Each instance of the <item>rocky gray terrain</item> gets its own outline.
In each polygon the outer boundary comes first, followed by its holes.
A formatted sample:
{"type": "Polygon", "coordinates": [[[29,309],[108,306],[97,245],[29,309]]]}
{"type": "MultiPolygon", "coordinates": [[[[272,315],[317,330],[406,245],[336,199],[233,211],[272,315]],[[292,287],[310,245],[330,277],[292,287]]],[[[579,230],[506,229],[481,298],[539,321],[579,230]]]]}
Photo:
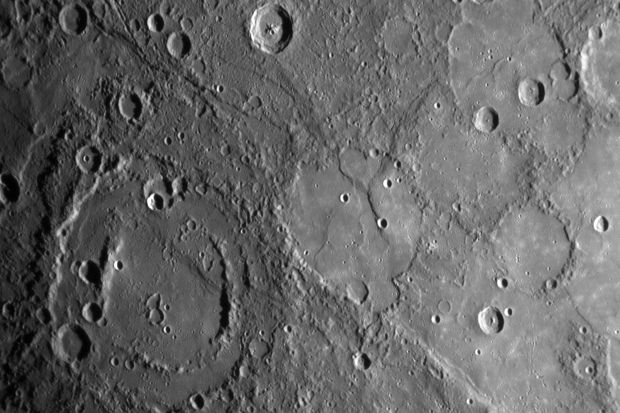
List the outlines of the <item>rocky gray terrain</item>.
{"type": "Polygon", "coordinates": [[[0,217],[1,223],[0,412],[371,412],[608,413],[620,410],[620,208],[620,41],[620,2],[603,0],[466,0],[256,1],[0,0],[0,217]]]}

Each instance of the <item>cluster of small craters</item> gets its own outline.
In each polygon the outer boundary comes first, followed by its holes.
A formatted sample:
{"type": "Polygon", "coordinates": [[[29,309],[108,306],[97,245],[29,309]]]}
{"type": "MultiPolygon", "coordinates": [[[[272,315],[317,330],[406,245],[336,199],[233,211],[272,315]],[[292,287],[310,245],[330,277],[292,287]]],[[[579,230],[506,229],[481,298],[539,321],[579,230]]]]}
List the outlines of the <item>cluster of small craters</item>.
{"type": "Polygon", "coordinates": [[[147,207],[153,211],[161,211],[167,208],[171,208],[174,203],[181,200],[187,188],[187,182],[182,178],[175,178],[171,183],[168,179],[161,177],[157,178],[152,178],[145,183],[143,192],[145,197],[147,207]]]}
{"type": "MultiPolygon", "coordinates": [[[[543,82],[535,78],[527,77],[519,81],[517,88],[517,96],[520,103],[525,107],[535,107],[541,104],[545,98],[545,88],[543,82]]],[[[475,111],[472,122],[477,131],[487,134],[495,131],[500,126],[500,117],[496,109],[490,106],[482,106],[475,111]]]]}
{"type": "MultiPolygon", "coordinates": [[[[162,303],[161,296],[158,292],[149,297],[146,303],[146,317],[152,326],[161,326],[164,320],[165,316],[164,311],[170,306],[162,303]]],[[[162,332],[168,335],[171,331],[171,327],[166,325],[161,327],[162,332]]]]}
{"type": "Polygon", "coordinates": [[[192,41],[187,32],[192,29],[193,24],[188,17],[184,18],[181,22],[181,30],[176,30],[166,29],[169,17],[157,12],[149,15],[146,20],[147,27],[150,33],[156,37],[164,33],[165,29],[167,33],[167,36],[165,42],[165,47],[168,54],[175,59],[179,60],[187,57],[190,53],[192,49],[192,41]]]}
{"type": "MultiPolygon", "coordinates": [[[[94,296],[99,296],[101,292],[102,284],[102,272],[100,266],[93,260],[88,259],[83,261],[73,263],[72,267],[74,272],[76,271],[79,278],[94,292],[94,296]]],[[[83,305],[81,314],[83,319],[89,323],[93,323],[97,324],[103,321],[103,299],[100,297],[98,299],[84,303],[83,305]]]]}
{"type": "MultiPolygon", "coordinates": [[[[91,259],[86,259],[82,261],[77,261],[72,264],[72,270],[84,284],[88,287],[90,296],[95,297],[95,300],[85,302],[82,306],[81,311],[81,318],[87,323],[100,326],[105,325],[105,320],[103,308],[102,285],[102,271],[100,265],[91,259]]],[[[78,362],[86,358],[91,350],[91,339],[88,334],[80,324],[75,321],[73,322],[64,324],[57,330],[53,348],[57,356],[62,360],[71,364],[78,362]]],[[[114,267],[117,272],[122,268],[122,264],[118,260],[114,267]]]]}

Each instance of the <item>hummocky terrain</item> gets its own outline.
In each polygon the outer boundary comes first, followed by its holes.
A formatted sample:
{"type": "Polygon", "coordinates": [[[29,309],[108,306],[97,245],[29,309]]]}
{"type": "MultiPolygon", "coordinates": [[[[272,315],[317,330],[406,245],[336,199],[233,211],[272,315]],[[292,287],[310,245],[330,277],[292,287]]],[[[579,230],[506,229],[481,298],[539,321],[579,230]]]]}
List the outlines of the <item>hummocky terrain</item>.
{"type": "Polygon", "coordinates": [[[620,2],[599,0],[193,0],[0,0],[0,309],[0,412],[172,412],[607,413],[620,411],[620,2]]]}

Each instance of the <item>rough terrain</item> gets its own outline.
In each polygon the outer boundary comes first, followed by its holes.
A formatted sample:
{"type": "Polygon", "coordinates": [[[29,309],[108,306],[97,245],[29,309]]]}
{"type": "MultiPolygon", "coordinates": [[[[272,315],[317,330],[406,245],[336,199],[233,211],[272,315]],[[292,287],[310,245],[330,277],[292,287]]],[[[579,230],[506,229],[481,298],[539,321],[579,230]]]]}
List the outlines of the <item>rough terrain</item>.
{"type": "Polygon", "coordinates": [[[2,0],[0,4],[0,209],[2,258],[0,262],[0,412],[371,412],[608,413],[620,411],[620,219],[620,48],[620,5],[614,0],[462,0],[258,1],[2,0]]]}

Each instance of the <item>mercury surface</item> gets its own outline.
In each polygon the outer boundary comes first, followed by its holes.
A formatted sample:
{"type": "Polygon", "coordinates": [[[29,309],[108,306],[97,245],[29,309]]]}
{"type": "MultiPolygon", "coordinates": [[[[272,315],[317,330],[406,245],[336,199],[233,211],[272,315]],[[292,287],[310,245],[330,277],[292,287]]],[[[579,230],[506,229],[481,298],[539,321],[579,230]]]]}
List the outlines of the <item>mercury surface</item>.
{"type": "Polygon", "coordinates": [[[620,411],[620,112],[620,2],[607,0],[178,0],[0,0],[0,412],[123,412],[174,413],[178,412],[607,413],[620,411]]]}

